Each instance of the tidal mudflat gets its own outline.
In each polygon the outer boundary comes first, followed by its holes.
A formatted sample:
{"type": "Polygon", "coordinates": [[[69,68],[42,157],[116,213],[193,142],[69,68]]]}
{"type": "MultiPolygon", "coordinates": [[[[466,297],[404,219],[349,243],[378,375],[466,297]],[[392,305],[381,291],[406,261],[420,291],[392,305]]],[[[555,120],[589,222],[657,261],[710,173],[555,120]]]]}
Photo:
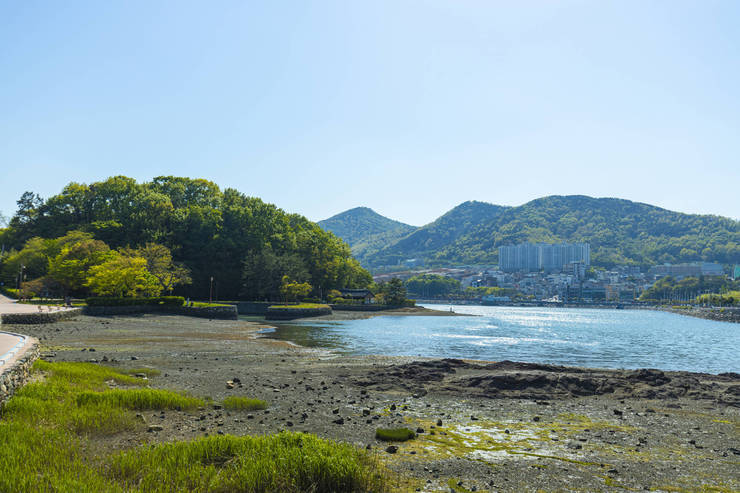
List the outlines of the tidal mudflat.
{"type": "Polygon", "coordinates": [[[48,325],[10,327],[39,338],[48,361],[91,361],[148,375],[150,387],[183,391],[221,403],[227,397],[241,396],[265,400],[269,406],[263,410],[227,410],[216,404],[190,410],[142,413],[142,426],[106,439],[101,448],[123,449],[142,443],[168,442],[214,434],[259,435],[285,430],[303,431],[370,449],[396,474],[394,485],[400,491],[528,491],[539,490],[588,491],[654,490],[665,491],[737,491],[740,487],[740,374],[711,374],[649,370],[602,370],[507,362],[491,363],[406,356],[349,355],[262,338],[263,323],[252,321],[210,321],[179,316],[146,316],[104,318],[84,317],[48,325]],[[375,440],[376,429],[406,427],[418,433],[415,439],[392,444],[375,440]]]}

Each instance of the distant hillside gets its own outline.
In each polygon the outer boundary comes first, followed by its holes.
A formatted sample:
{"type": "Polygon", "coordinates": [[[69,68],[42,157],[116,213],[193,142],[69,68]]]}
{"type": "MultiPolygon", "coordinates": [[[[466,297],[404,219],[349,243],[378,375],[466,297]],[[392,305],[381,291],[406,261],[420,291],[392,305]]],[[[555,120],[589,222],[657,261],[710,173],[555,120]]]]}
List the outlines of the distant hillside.
{"type": "Polygon", "coordinates": [[[462,238],[468,235],[482,224],[494,221],[501,213],[510,208],[477,201],[468,201],[457,206],[430,224],[421,227],[406,236],[374,253],[370,252],[364,257],[357,257],[360,262],[375,266],[396,264],[400,261],[413,258],[425,259],[436,258],[439,252],[454,244],[462,238]]]}
{"type": "Polygon", "coordinates": [[[684,214],[641,203],[621,199],[580,196],[550,196],[534,200],[518,207],[505,207],[479,202],[466,202],[456,207],[432,223],[395,238],[386,237],[376,238],[371,248],[353,249],[354,254],[365,266],[374,267],[393,265],[411,258],[425,259],[428,265],[473,264],[494,264],[498,262],[497,246],[527,241],[536,242],[582,241],[591,243],[593,265],[608,267],[619,264],[649,265],[670,262],[714,261],[726,264],[740,263],[740,222],[720,216],[684,214]]]}
{"type": "Polygon", "coordinates": [[[498,262],[497,246],[527,241],[539,242],[582,241],[590,243],[592,248],[592,264],[599,266],[609,266],[619,264],[647,265],[667,262],[716,261],[722,263],[740,262],[740,222],[719,216],[686,214],[670,211],[651,205],[613,198],[595,198],[584,196],[551,196],[534,200],[521,206],[508,209],[492,221],[484,222],[457,241],[436,252],[432,261],[447,263],[452,261],[465,263],[498,262]]]}
{"type": "Polygon", "coordinates": [[[387,218],[366,207],[358,207],[343,212],[332,217],[318,222],[320,227],[335,234],[349,244],[355,257],[360,258],[381,248],[393,243],[416,229],[416,227],[387,218]]]}

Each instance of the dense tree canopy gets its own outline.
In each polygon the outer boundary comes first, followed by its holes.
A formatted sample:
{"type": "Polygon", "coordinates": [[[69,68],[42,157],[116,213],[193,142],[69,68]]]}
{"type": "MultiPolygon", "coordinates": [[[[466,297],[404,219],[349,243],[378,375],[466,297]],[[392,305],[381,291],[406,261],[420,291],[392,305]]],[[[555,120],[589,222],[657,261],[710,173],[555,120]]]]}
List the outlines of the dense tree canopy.
{"type": "Polygon", "coordinates": [[[430,297],[443,296],[451,293],[455,293],[461,291],[461,283],[456,279],[450,277],[434,274],[423,274],[409,278],[406,282],[407,290],[411,293],[419,295],[423,297],[430,297]]]}
{"type": "Polygon", "coordinates": [[[334,288],[364,287],[372,281],[371,276],[351,256],[349,247],[342,241],[301,216],[286,213],[277,207],[229,188],[223,190],[208,180],[168,176],[154,178],[151,182],[141,183],[124,176],[118,176],[90,184],[68,183],[59,194],[44,200],[32,192],[25,192],[18,202],[18,210],[5,229],[0,230],[0,242],[13,251],[3,260],[2,279],[7,285],[13,285],[18,266],[24,265],[29,280],[47,274],[49,260],[62,253],[62,247],[56,239],[65,236],[70,231],[83,232],[91,240],[105,242],[113,251],[126,247],[137,249],[152,243],[166,246],[172,253],[172,264],[188,268],[180,273],[191,278],[192,284],[185,286],[166,286],[168,279],[157,280],[164,290],[173,287],[178,293],[195,298],[208,296],[212,276],[216,295],[221,299],[236,298],[240,295],[278,299],[282,276],[287,274],[302,282],[309,282],[317,294],[334,288]],[[254,258],[271,255],[282,260],[264,267],[254,258]],[[263,281],[273,275],[276,282],[265,288],[252,289],[252,283],[263,281]],[[292,270],[282,271],[282,265],[290,265],[292,270]]]}

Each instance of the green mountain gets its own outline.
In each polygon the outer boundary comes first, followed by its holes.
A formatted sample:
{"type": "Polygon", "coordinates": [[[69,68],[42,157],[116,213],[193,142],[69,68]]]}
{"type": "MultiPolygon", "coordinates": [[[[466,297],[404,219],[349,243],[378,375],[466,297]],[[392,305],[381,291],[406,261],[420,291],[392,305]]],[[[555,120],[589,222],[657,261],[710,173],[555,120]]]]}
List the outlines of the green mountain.
{"type": "Polygon", "coordinates": [[[424,259],[427,265],[494,264],[498,262],[498,246],[523,242],[589,242],[591,246],[593,265],[607,267],[622,264],[643,265],[704,261],[714,261],[726,264],[740,263],[740,221],[718,216],[686,214],[670,211],[647,204],[612,198],[594,198],[586,196],[550,196],[534,200],[518,207],[505,207],[479,202],[464,202],[435,221],[382,245],[380,240],[369,249],[359,252],[353,249],[355,256],[367,267],[395,265],[407,259],[424,259]]]}
{"type": "Polygon", "coordinates": [[[375,266],[388,265],[394,265],[406,259],[434,259],[439,253],[468,235],[481,224],[487,223],[495,220],[498,216],[510,208],[477,201],[468,201],[457,206],[430,224],[421,227],[376,252],[369,252],[363,257],[356,257],[364,264],[375,266]]]}
{"type": "Polygon", "coordinates": [[[317,223],[321,228],[334,234],[349,244],[355,257],[361,259],[396,241],[417,229],[413,226],[387,218],[366,207],[358,207],[343,212],[317,223]]]}

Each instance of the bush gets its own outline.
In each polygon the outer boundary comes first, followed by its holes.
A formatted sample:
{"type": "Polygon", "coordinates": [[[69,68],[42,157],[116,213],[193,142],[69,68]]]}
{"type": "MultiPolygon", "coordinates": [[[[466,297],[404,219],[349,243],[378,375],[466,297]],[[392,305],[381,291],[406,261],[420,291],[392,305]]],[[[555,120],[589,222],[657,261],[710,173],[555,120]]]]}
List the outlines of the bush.
{"type": "Polygon", "coordinates": [[[133,306],[152,305],[171,306],[178,307],[183,305],[185,301],[184,297],[176,296],[163,296],[159,297],[91,297],[86,299],[87,306],[133,306]]]}
{"type": "Polygon", "coordinates": [[[415,438],[416,436],[415,432],[407,428],[401,428],[389,429],[377,428],[375,438],[384,441],[406,441],[415,438]]]}
{"type": "Polygon", "coordinates": [[[0,292],[5,295],[9,297],[14,299],[18,299],[19,295],[18,294],[18,290],[13,288],[0,287],[0,292]]]}
{"type": "Polygon", "coordinates": [[[323,301],[318,298],[305,298],[300,302],[305,303],[320,303],[323,301]]]}
{"type": "Polygon", "coordinates": [[[224,409],[231,410],[262,410],[267,408],[267,402],[259,399],[243,397],[231,396],[224,399],[223,404],[224,409]]]}

